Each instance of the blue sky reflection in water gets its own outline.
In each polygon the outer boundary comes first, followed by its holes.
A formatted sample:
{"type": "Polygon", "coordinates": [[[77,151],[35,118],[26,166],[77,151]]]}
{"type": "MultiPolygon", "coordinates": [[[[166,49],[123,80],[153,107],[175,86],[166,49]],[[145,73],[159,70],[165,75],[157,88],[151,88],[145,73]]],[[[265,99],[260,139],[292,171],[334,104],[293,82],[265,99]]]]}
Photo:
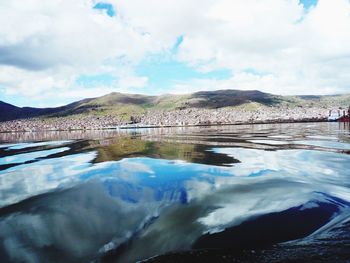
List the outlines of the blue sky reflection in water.
{"type": "MultiPolygon", "coordinates": [[[[318,124],[287,124],[199,128],[113,132],[102,134],[61,134],[62,144],[52,133],[43,135],[47,143],[41,141],[23,147],[23,141],[17,143],[5,135],[0,138],[5,146],[0,149],[0,160],[11,158],[16,161],[0,165],[0,237],[3,241],[0,246],[1,262],[49,262],[58,258],[63,262],[85,262],[93,260],[104,262],[131,262],[178,250],[218,248],[237,252],[246,249],[256,249],[291,240],[294,249],[300,244],[314,246],[322,236],[328,237],[325,250],[340,257],[347,256],[346,241],[349,236],[348,224],[350,195],[349,171],[350,167],[350,144],[349,127],[337,124],[322,123],[318,124]],[[334,251],[333,246],[343,247],[343,251],[334,251]],[[345,241],[339,243],[339,234],[345,241]]],[[[283,261],[286,255],[281,252],[289,246],[284,244],[270,252],[283,261]]],[[[295,255],[303,258],[319,252],[311,250],[305,255],[298,250],[295,255]]]]}

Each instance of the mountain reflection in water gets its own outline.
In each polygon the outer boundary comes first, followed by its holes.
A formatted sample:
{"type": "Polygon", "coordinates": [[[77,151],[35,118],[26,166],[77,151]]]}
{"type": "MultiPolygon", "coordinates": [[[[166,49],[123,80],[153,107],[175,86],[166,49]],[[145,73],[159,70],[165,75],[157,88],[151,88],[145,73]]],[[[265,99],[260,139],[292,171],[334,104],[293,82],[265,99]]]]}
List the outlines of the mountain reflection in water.
{"type": "Polygon", "coordinates": [[[286,262],[302,260],[332,262],[346,262],[350,257],[350,222],[350,133],[348,124],[330,123],[306,123],[235,126],[178,128],[90,132],[64,132],[0,134],[0,262],[133,262],[147,259],[151,262],[191,262],[203,260],[245,262],[286,262]]]}

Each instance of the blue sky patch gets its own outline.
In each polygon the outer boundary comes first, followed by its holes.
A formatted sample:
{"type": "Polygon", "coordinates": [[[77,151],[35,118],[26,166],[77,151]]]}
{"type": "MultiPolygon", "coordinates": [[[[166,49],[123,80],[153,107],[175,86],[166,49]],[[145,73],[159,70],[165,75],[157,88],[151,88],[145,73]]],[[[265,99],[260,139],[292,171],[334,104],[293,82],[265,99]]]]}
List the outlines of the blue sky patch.
{"type": "Polygon", "coordinates": [[[94,7],[96,9],[105,10],[107,15],[111,17],[115,16],[116,14],[115,10],[112,4],[101,2],[97,3],[94,7]]]}
{"type": "Polygon", "coordinates": [[[12,104],[16,106],[23,105],[30,105],[30,103],[27,103],[27,99],[21,96],[19,96],[7,95],[5,91],[5,87],[4,87],[0,85],[0,101],[1,101],[12,104]]]}
{"type": "Polygon", "coordinates": [[[116,79],[113,75],[106,73],[102,74],[90,75],[83,75],[79,77],[76,81],[76,84],[86,87],[94,87],[98,85],[102,85],[109,86],[113,85],[115,83],[116,79]]]}
{"type": "Polygon", "coordinates": [[[311,7],[312,6],[316,6],[318,1],[319,0],[300,0],[300,3],[303,4],[304,8],[307,9],[311,7]]]}
{"type": "MultiPolygon", "coordinates": [[[[209,72],[200,72],[191,67],[185,63],[177,61],[171,58],[166,59],[159,56],[153,56],[143,61],[137,66],[136,71],[137,75],[142,76],[147,76],[149,81],[149,87],[153,92],[158,93],[164,93],[169,91],[171,86],[172,86],[180,80],[183,82],[189,81],[193,79],[228,79],[232,75],[230,70],[226,69],[217,70],[209,72]]],[[[179,39],[176,43],[180,43],[179,39]]]]}

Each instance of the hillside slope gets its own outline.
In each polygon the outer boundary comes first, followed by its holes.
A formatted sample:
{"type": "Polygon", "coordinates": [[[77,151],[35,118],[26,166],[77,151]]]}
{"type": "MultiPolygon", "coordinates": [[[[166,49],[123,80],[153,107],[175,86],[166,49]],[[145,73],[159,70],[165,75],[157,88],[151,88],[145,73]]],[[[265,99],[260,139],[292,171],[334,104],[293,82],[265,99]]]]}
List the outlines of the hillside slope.
{"type": "Polygon", "coordinates": [[[12,120],[24,118],[41,117],[62,117],[76,115],[117,115],[123,118],[128,119],[132,115],[140,115],[150,110],[170,110],[190,108],[206,108],[211,109],[227,107],[233,107],[253,104],[255,108],[256,105],[273,106],[304,107],[320,107],[324,108],[339,107],[348,107],[350,104],[350,94],[346,95],[322,96],[279,96],[254,90],[249,91],[233,90],[219,90],[217,91],[204,91],[186,95],[170,95],[150,96],[134,94],[113,93],[96,98],[91,98],[78,101],[61,107],[53,108],[38,108],[24,107],[22,108],[0,101],[0,121],[12,120]]]}

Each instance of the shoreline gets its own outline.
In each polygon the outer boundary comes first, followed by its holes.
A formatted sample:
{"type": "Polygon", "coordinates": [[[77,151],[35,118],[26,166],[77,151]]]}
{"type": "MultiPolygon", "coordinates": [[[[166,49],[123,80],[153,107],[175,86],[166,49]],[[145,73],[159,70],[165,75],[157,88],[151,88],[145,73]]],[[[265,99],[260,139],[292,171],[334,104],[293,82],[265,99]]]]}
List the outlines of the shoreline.
{"type": "Polygon", "coordinates": [[[0,133],[9,132],[34,132],[88,130],[113,130],[134,129],[157,128],[171,128],[190,127],[213,126],[258,124],[285,123],[322,122],[328,121],[329,111],[323,108],[312,107],[308,108],[298,107],[267,107],[261,106],[259,109],[251,110],[236,108],[203,109],[197,108],[189,108],[169,111],[163,110],[149,111],[142,114],[130,113],[127,115],[106,115],[76,115],[61,117],[32,118],[15,120],[0,122],[0,133]]]}
{"type": "Polygon", "coordinates": [[[201,127],[224,126],[248,125],[279,124],[305,123],[330,122],[326,118],[307,118],[309,119],[289,120],[283,119],[277,120],[255,121],[240,122],[230,123],[217,123],[197,124],[179,125],[175,124],[163,125],[157,125],[137,124],[121,125],[113,127],[109,126],[110,127],[101,127],[93,128],[95,127],[85,128],[79,128],[55,129],[49,128],[51,129],[21,130],[20,129],[14,130],[0,131],[0,134],[13,133],[23,133],[58,132],[81,131],[103,131],[110,130],[108,131],[117,130],[150,129],[173,128],[201,127]]]}

